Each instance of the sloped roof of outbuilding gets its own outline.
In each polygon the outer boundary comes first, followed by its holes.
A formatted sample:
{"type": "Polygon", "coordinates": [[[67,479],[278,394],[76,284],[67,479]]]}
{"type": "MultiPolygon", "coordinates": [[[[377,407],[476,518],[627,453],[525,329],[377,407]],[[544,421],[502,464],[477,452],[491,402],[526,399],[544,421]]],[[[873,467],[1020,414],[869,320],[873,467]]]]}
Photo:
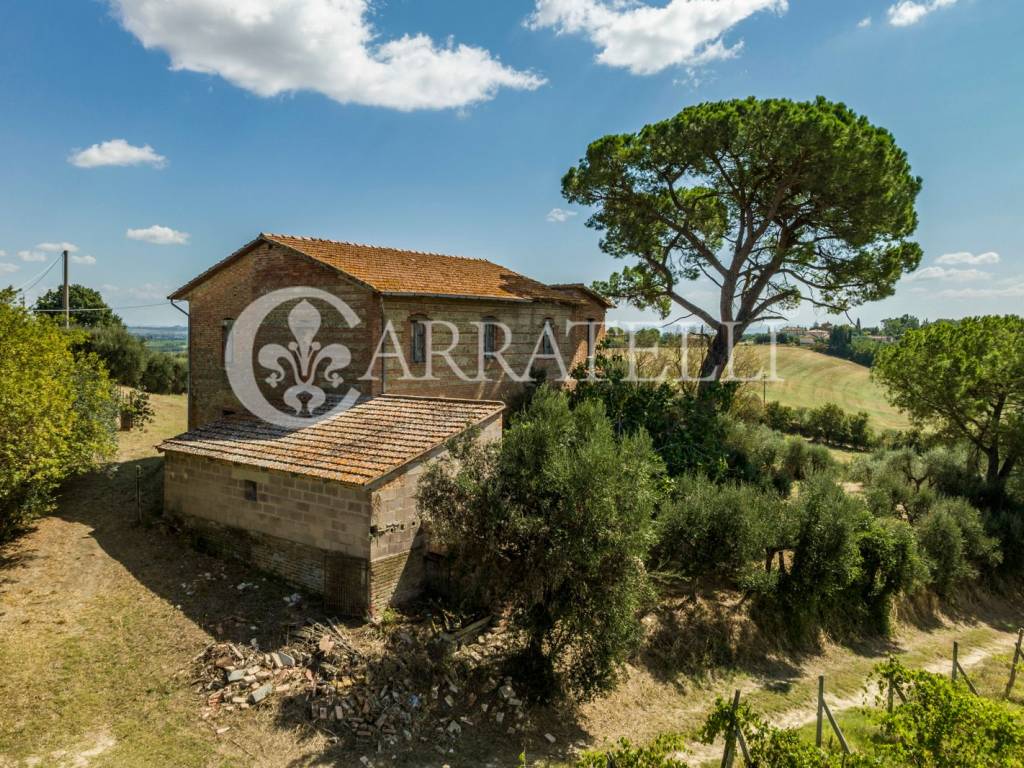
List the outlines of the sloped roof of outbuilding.
{"type": "Polygon", "coordinates": [[[298,429],[279,427],[251,417],[227,417],[165,441],[158,447],[161,451],[182,453],[337,481],[349,485],[366,486],[423,456],[469,428],[480,424],[501,413],[505,404],[493,401],[384,395],[366,400],[337,415],[298,429]]]}

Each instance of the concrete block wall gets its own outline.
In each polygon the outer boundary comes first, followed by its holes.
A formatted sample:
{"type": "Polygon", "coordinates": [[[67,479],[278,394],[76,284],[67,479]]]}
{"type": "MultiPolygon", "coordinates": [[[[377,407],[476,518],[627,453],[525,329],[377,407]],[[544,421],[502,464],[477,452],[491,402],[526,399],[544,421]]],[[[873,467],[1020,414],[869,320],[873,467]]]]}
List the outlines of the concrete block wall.
{"type": "MultiPolygon", "coordinates": [[[[377,612],[416,597],[425,586],[424,556],[428,548],[428,538],[417,509],[417,485],[430,463],[448,452],[441,446],[368,488],[357,488],[326,480],[169,451],[165,455],[165,513],[183,523],[211,550],[240,559],[302,588],[324,595],[327,603],[350,615],[377,612]],[[247,483],[255,483],[256,500],[246,498],[247,483]]],[[[488,442],[501,437],[501,414],[497,414],[482,425],[479,439],[488,442]]]]}
{"type": "Polygon", "coordinates": [[[370,552],[369,531],[371,503],[368,491],[321,479],[199,457],[171,451],[165,455],[165,510],[173,515],[185,514],[234,528],[247,530],[362,559],[368,559],[370,552]],[[245,481],[256,482],[257,500],[252,502],[245,497],[245,481]]]}

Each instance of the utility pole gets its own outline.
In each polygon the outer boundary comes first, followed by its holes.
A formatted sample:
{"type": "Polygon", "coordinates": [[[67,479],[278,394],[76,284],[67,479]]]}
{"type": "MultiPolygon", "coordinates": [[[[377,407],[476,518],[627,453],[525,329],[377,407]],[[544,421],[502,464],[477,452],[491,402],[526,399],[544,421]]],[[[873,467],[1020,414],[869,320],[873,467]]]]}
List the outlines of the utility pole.
{"type": "Polygon", "coordinates": [[[69,328],[70,322],[69,291],[69,255],[68,250],[64,250],[62,255],[63,257],[63,304],[65,323],[65,329],[69,328]]]}

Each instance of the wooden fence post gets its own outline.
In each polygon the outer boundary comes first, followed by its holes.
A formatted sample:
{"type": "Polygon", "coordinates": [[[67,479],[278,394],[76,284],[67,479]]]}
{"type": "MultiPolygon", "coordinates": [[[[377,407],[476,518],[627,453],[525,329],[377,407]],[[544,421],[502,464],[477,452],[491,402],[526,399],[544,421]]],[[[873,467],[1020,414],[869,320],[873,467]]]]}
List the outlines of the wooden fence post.
{"type": "Polygon", "coordinates": [[[1007,699],[1010,696],[1016,680],[1017,666],[1022,654],[1022,641],[1024,641],[1024,628],[1020,628],[1018,632],[1018,636],[1016,644],[1008,683],[1004,695],[1007,699]]]}
{"type": "Polygon", "coordinates": [[[823,714],[827,719],[832,730],[838,740],[843,751],[844,755],[850,755],[851,751],[843,733],[824,699],[824,676],[819,676],[818,697],[818,707],[816,737],[816,746],[820,749],[822,746],[823,724],[823,714]]]}
{"type": "Polygon", "coordinates": [[[823,736],[823,720],[824,698],[824,676],[819,676],[818,683],[817,721],[816,722],[816,747],[821,748],[823,736]]]}
{"type": "Polygon", "coordinates": [[[734,694],[732,709],[732,721],[726,736],[726,743],[721,764],[721,768],[732,768],[734,759],[736,733],[738,729],[738,712],[740,696],[740,690],[737,689],[734,694]]]}
{"type": "Polygon", "coordinates": [[[954,640],[953,647],[952,680],[955,683],[961,676],[968,688],[975,696],[979,695],[977,690],[970,679],[962,666],[959,662],[958,643],[954,640]]]}

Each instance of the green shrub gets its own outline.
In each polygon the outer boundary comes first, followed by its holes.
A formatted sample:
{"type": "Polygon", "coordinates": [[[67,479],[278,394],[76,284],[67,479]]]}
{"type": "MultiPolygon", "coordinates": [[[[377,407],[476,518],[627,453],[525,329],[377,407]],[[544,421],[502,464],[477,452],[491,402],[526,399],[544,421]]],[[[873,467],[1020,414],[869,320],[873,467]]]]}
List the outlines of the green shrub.
{"type": "Polygon", "coordinates": [[[725,427],[722,415],[730,406],[736,387],[722,384],[700,398],[667,383],[627,381],[629,368],[624,358],[598,354],[594,367],[596,380],[587,379],[588,372],[583,366],[572,372],[577,381],[570,395],[573,408],[587,401],[600,401],[618,436],[633,434],[642,429],[650,436],[655,449],[664,462],[670,476],[699,471],[714,477],[723,477],[727,467],[723,438],[725,427]]]}
{"type": "Polygon", "coordinates": [[[87,351],[95,353],[103,363],[111,379],[125,386],[136,387],[140,385],[145,367],[148,353],[142,340],[128,332],[124,326],[119,324],[107,324],[94,327],[85,338],[84,347],[87,351]]]}
{"type": "Polygon", "coordinates": [[[890,680],[898,686],[907,701],[896,704],[891,715],[883,707],[875,712],[885,738],[872,743],[872,754],[887,766],[926,766],[930,768],[1021,768],[1024,764],[1024,717],[1004,704],[972,694],[962,682],[955,684],[943,675],[907,669],[894,660],[876,668],[874,675],[878,688],[877,704],[881,707],[885,701],[890,680]]]}
{"type": "Polygon", "coordinates": [[[982,571],[993,568],[1001,562],[1001,554],[998,542],[986,534],[980,512],[963,499],[941,499],[920,521],[916,527],[917,536],[928,565],[930,584],[940,595],[949,596],[957,586],[976,579],[982,571]]]}
{"type": "Polygon", "coordinates": [[[799,408],[792,408],[773,401],[764,406],[761,413],[761,421],[770,428],[781,432],[798,434],[828,444],[863,449],[870,447],[876,441],[869,425],[869,416],[865,411],[849,415],[834,403],[827,403],[815,409],[799,408]]]}
{"type": "Polygon", "coordinates": [[[788,437],[763,425],[746,423],[726,418],[723,440],[727,453],[728,477],[740,481],[773,488],[783,496],[789,495],[793,481],[801,480],[815,474],[834,470],[837,466],[824,446],[810,446],[802,438],[788,437]]]}
{"type": "Polygon", "coordinates": [[[796,430],[798,422],[795,410],[776,401],[772,401],[765,404],[763,411],[763,415],[764,423],[771,429],[781,432],[792,432],[796,430]]]}
{"type": "Polygon", "coordinates": [[[945,445],[932,448],[923,454],[922,458],[929,481],[936,491],[946,496],[959,496],[970,499],[977,507],[984,497],[985,489],[984,481],[979,469],[969,452],[964,446],[951,446],[945,445]]]}
{"type": "Polygon", "coordinates": [[[903,521],[873,517],[860,499],[850,496],[828,476],[815,476],[803,484],[795,504],[794,516],[798,522],[791,567],[788,572],[780,573],[777,587],[775,613],[788,617],[787,627],[796,638],[803,638],[823,627],[842,634],[887,633],[891,630],[890,616],[894,599],[902,592],[912,590],[924,577],[925,571],[911,527],[903,521]]]}
{"type": "Polygon", "coordinates": [[[151,393],[160,394],[179,394],[187,391],[188,379],[187,361],[183,356],[151,351],[147,353],[144,368],[140,379],[142,388],[151,393]]]}
{"type": "Polygon", "coordinates": [[[686,768],[686,764],[678,755],[685,746],[682,736],[677,734],[661,734],[644,747],[635,746],[627,739],[621,739],[616,747],[606,750],[585,752],[574,762],[574,768],[608,768],[611,764],[616,768],[686,768]]]}
{"type": "Polygon", "coordinates": [[[523,633],[527,644],[519,669],[523,679],[545,694],[557,689],[581,699],[612,686],[621,664],[636,647],[642,633],[638,615],[651,596],[644,560],[652,542],[652,520],[664,492],[663,466],[645,433],[617,438],[600,402],[589,400],[570,410],[566,395],[543,386],[512,422],[498,445],[481,446],[469,439],[452,443],[450,458],[431,464],[418,489],[419,508],[431,526],[431,537],[448,548],[459,582],[485,587],[493,607],[507,610],[512,626],[523,633]]]}
{"type": "MultiPolygon", "coordinates": [[[[703,744],[712,744],[718,739],[725,741],[737,727],[743,734],[751,759],[747,765],[769,768],[852,768],[869,763],[861,763],[859,757],[851,756],[844,760],[843,756],[822,751],[803,739],[797,730],[774,728],[742,701],[735,710],[731,703],[719,698],[704,724],[698,737],[703,744]]],[[[736,765],[740,764],[740,747],[735,745],[736,765]]]]}
{"type": "Polygon", "coordinates": [[[7,303],[11,295],[0,290],[0,542],[13,535],[31,519],[52,509],[54,492],[67,477],[89,470],[111,455],[116,447],[114,399],[111,384],[97,358],[74,349],[77,331],[69,334],[49,319],[36,317],[7,303]]]}
{"type": "Polygon", "coordinates": [[[809,412],[806,426],[807,436],[827,444],[838,445],[846,444],[848,435],[846,424],[846,415],[840,407],[833,403],[828,403],[809,412]]]}
{"type": "Polygon", "coordinates": [[[777,593],[783,608],[791,617],[790,629],[797,635],[805,634],[832,618],[846,591],[856,582],[861,572],[861,554],[859,548],[859,534],[870,527],[871,516],[860,501],[849,496],[829,476],[811,477],[803,484],[797,502],[799,528],[796,536],[792,566],[788,572],[780,575],[777,593]]]}
{"type": "Polygon", "coordinates": [[[861,449],[865,449],[871,446],[874,442],[874,437],[869,424],[870,417],[866,412],[860,411],[855,414],[846,416],[846,426],[847,444],[852,447],[861,449]]]}
{"type": "Polygon", "coordinates": [[[702,476],[687,476],[678,480],[675,498],[662,509],[656,521],[656,544],[652,554],[654,562],[687,576],[718,575],[738,582],[753,564],[759,564],[778,549],[790,546],[794,526],[787,512],[788,505],[777,494],[751,485],[728,483],[720,485],[702,476]]]}
{"type": "Polygon", "coordinates": [[[927,579],[927,567],[920,553],[914,531],[908,523],[900,520],[883,518],[874,520],[860,536],[858,544],[861,560],[859,573],[842,601],[853,625],[860,624],[887,636],[892,630],[892,605],[898,594],[911,592],[927,579]]]}

